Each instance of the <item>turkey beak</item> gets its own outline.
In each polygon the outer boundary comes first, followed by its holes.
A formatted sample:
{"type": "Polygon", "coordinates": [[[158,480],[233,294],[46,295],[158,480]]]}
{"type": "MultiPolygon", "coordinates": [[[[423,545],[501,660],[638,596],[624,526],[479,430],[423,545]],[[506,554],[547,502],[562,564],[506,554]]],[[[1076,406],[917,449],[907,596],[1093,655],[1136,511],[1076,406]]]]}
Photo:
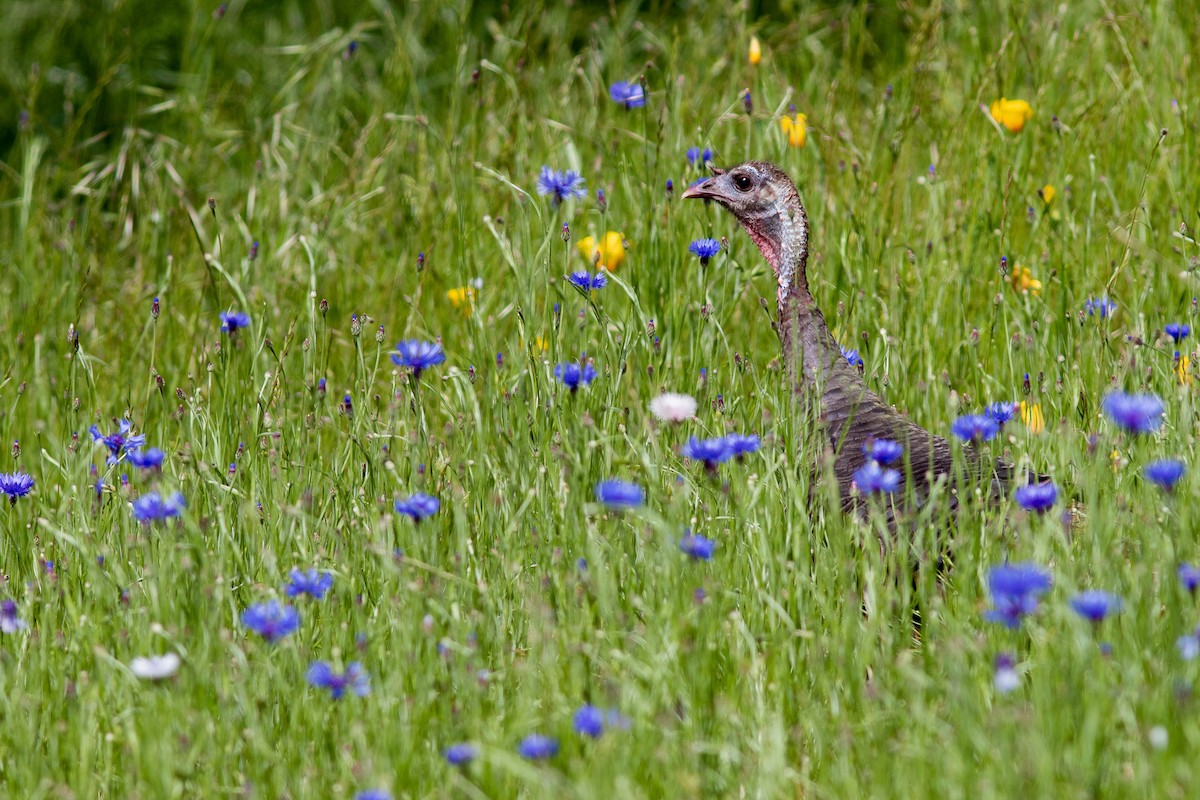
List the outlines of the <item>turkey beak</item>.
{"type": "Polygon", "coordinates": [[[698,199],[711,200],[719,198],[720,194],[717,188],[715,178],[708,178],[700,183],[689,187],[682,194],[682,199],[698,199]]]}

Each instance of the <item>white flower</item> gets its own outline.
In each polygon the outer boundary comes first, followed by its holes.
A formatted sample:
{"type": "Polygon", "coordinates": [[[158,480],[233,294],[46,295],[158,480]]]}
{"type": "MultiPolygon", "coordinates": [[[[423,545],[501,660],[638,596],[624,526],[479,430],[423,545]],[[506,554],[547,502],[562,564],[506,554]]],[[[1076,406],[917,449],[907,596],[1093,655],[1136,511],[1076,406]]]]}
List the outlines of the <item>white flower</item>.
{"type": "Polygon", "coordinates": [[[1148,732],[1148,738],[1150,746],[1157,750],[1165,750],[1169,743],[1168,732],[1165,727],[1159,725],[1151,728],[1148,732]]]}
{"type": "Polygon", "coordinates": [[[660,420],[666,422],[681,422],[691,418],[695,415],[697,404],[695,399],[688,395],[672,393],[665,393],[654,398],[649,405],[650,411],[660,420]]]}
{"type": "Polygon", "coordinates": [[[149,680],[160,680],[170,677],[176,673],[181,664],[181,658],[174,652],[159,656],[141,657],[134,658],[130,663],[130,670],[139,678],[149,680]]]}

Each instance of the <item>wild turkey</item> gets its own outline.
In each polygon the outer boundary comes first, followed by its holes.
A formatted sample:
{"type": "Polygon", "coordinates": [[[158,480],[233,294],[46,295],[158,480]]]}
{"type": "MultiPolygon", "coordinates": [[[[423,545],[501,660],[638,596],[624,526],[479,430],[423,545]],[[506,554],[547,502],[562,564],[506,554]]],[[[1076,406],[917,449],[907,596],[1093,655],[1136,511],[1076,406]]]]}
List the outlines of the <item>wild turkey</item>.
{"type": "MultiPolygon", "coordinates": [[[[797,394],[815,401],[835,455],[834,470],[843,509],[852,511],[857,503],[852,488],[855,472],[866,463],[863,446],[873,439],[892,439],[904,446],[904,456],[911,469],[913,495],[919,505],[928,497],[931,484],[945,477],[950,486],[949,499],[951,512],[959,505],[955,488],[958,484],[950,443],[915,424],[867,388],[861,373],[846,360],[809,291],[806,272],[809,243],[808,217],[793,182],[781,169],[768,162],[752,161],[725,169],[713,169],[714,176],[688,188],[682,197],[714,201],[730,211],[754,241],[777,277],[778,327],[787,372],[797,394]]],[[[1011,478],[1011,467],[996,461],[987,477],[978,454],[968,446],[965,466],[974,478],[987,480],[991,498],[1002,497],[1011,478]]],[[[901,469],[902,483],[894,496],[896,505],[903,509],[908,477],[901,469]]]]}

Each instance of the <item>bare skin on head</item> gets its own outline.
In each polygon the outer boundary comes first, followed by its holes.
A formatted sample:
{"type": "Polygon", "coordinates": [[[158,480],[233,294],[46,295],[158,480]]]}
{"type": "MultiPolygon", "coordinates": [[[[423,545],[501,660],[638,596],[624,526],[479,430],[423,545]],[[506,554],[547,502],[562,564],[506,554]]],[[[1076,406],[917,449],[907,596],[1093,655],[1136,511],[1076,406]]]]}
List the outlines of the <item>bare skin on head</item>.
{"type": "MultiPolygon", "coordinates": [[[[784,362],[796,392],[815,397],[835,455],[834,467],[843,509],[852,510],[855,501],[851,489],[854,472],[866,462],[862,446],[872,439],[893,439],[904,445],[918,502],[928,496],[931,483],[953,475],[953,456],[948,442],[913,423],[868,388],[860,373],[845,360],[810,292],[806,272],[809,242],[808,217],[793,182],[781,169],[767,162],[752,161],[714,172],[713,176],[687,189],[682,197],[714,201],[730,211],[754,241],[776,275],[779,330],[784,362]]],[[[1009,477],[1009,468],[996,463],[991,481],[993,494],[1002,492],[1009,477]]]]}

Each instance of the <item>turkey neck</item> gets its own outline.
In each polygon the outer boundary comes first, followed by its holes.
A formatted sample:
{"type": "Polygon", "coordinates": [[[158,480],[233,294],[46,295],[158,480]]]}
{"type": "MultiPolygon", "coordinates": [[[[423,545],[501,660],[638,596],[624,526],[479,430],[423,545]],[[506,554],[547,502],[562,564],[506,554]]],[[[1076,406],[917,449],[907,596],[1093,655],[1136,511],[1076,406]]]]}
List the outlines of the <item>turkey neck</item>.
{"type": "Polygon", "coordinates": [[[784,361],[791,384],[796,392],[813,393],[819,396],[822,415],[831,426],[836,437],[845,422],[852,416],[860,400],[867,391],[860,375],[845,360],[809,290],[806,272],[808,253],[808,220],[802,202],[793,188],[778,198],[769,213],[752,221],[746,227],[777,276],[778,323],[784,361]]]}

